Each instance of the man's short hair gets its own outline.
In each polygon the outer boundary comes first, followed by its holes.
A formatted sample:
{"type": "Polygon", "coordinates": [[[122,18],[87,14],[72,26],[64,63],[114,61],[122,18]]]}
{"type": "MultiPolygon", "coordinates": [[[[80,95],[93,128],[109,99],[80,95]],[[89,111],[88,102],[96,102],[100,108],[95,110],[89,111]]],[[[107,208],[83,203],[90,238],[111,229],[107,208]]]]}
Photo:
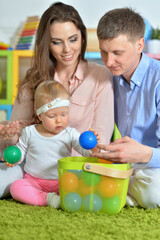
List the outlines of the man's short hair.
{"type": "Polygon", "coordinates": [[[119,8],[108,11],[107,13],[104,14],[104,15],[100,20],[98,24],[97,31],[97,35],[99,39],[112,39],[117,37],[122,34],[128,36],[129,41],[134,41],[144,37],[145,29],[145,24],[143,19],[140,14],[136,13],[133,9],[129,8],[119,8]]]}

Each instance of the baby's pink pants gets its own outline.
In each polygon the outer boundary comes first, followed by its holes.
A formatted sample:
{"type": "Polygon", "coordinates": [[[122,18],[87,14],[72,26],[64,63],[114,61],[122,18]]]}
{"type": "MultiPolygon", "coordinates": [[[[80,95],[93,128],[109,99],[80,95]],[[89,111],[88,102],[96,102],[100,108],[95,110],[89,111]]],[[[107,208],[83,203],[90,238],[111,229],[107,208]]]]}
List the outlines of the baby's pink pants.
{"type": "Polygon", "coordinates": [[[10,190],[10,192],[12,196],[15,200],[26,204],[33,205],[42,206],[46,206],[47,204],[47,194],[51,192],[57,192],[55,193],[59,194],[59,185],[58,180],[54,180],[42,179],[36,178],[26,173],[24,176],[24,178],[16,181],[12,183],[10,190]]]}

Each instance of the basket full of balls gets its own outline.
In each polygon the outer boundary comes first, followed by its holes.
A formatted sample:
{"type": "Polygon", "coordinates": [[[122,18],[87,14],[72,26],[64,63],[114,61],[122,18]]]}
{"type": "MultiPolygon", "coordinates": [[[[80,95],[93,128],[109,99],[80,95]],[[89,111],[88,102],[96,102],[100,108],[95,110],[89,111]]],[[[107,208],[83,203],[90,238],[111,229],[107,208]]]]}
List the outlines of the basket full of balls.
{"type": "Polygon", "coordinates": [[[79,211],[96,212],[110,214],[115,214],[119,212],[124,206],[126,202],[127,191],[128,189],[129,178],[132,174],[133,171],[130,164],[113,164],[102,162],[97,158],[87,157],[66,157],[68,158],[59,159],[58,163],[59,183],[61,206],[64,211],[73,212],[79,211]]]}

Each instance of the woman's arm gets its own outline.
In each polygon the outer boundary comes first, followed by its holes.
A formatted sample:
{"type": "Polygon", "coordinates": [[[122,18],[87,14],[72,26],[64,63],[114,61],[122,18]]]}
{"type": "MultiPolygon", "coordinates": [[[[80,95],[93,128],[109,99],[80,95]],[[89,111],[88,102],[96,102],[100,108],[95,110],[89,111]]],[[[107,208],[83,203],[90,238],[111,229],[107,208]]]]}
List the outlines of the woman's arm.
{"type": "Polygon", "coordinates": [[[7,146],[14,145],[18,142],[19,137],[21,134],[24,127],[30,125],[34,122],[33,115],[34,108],[33,103],[33,98],[30,92],[26,89],[23,90],[23,94],[20,99],[21,100],[16,99],[14,104],[11,116],[10,121],[4,121],[0,123],[0,159],[2,158],[2,154],[4,150],[7,146]]]}

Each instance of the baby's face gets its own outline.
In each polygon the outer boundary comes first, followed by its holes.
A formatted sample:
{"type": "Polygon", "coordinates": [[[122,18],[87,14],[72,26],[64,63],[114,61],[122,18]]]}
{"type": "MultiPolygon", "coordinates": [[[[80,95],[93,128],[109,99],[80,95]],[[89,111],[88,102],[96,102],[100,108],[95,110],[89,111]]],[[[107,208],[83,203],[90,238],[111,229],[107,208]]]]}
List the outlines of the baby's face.
{"type": "Polygon", "coordinates": [[[58,134],[59,133],[67,127],[69,123],[69,107],[65,107],[67,106],[63,107],[59,107],[51,109],[44,113],[40,114],[39,118],[40,118],[41,121],[45,131],[54,135],[58,134]]]}

